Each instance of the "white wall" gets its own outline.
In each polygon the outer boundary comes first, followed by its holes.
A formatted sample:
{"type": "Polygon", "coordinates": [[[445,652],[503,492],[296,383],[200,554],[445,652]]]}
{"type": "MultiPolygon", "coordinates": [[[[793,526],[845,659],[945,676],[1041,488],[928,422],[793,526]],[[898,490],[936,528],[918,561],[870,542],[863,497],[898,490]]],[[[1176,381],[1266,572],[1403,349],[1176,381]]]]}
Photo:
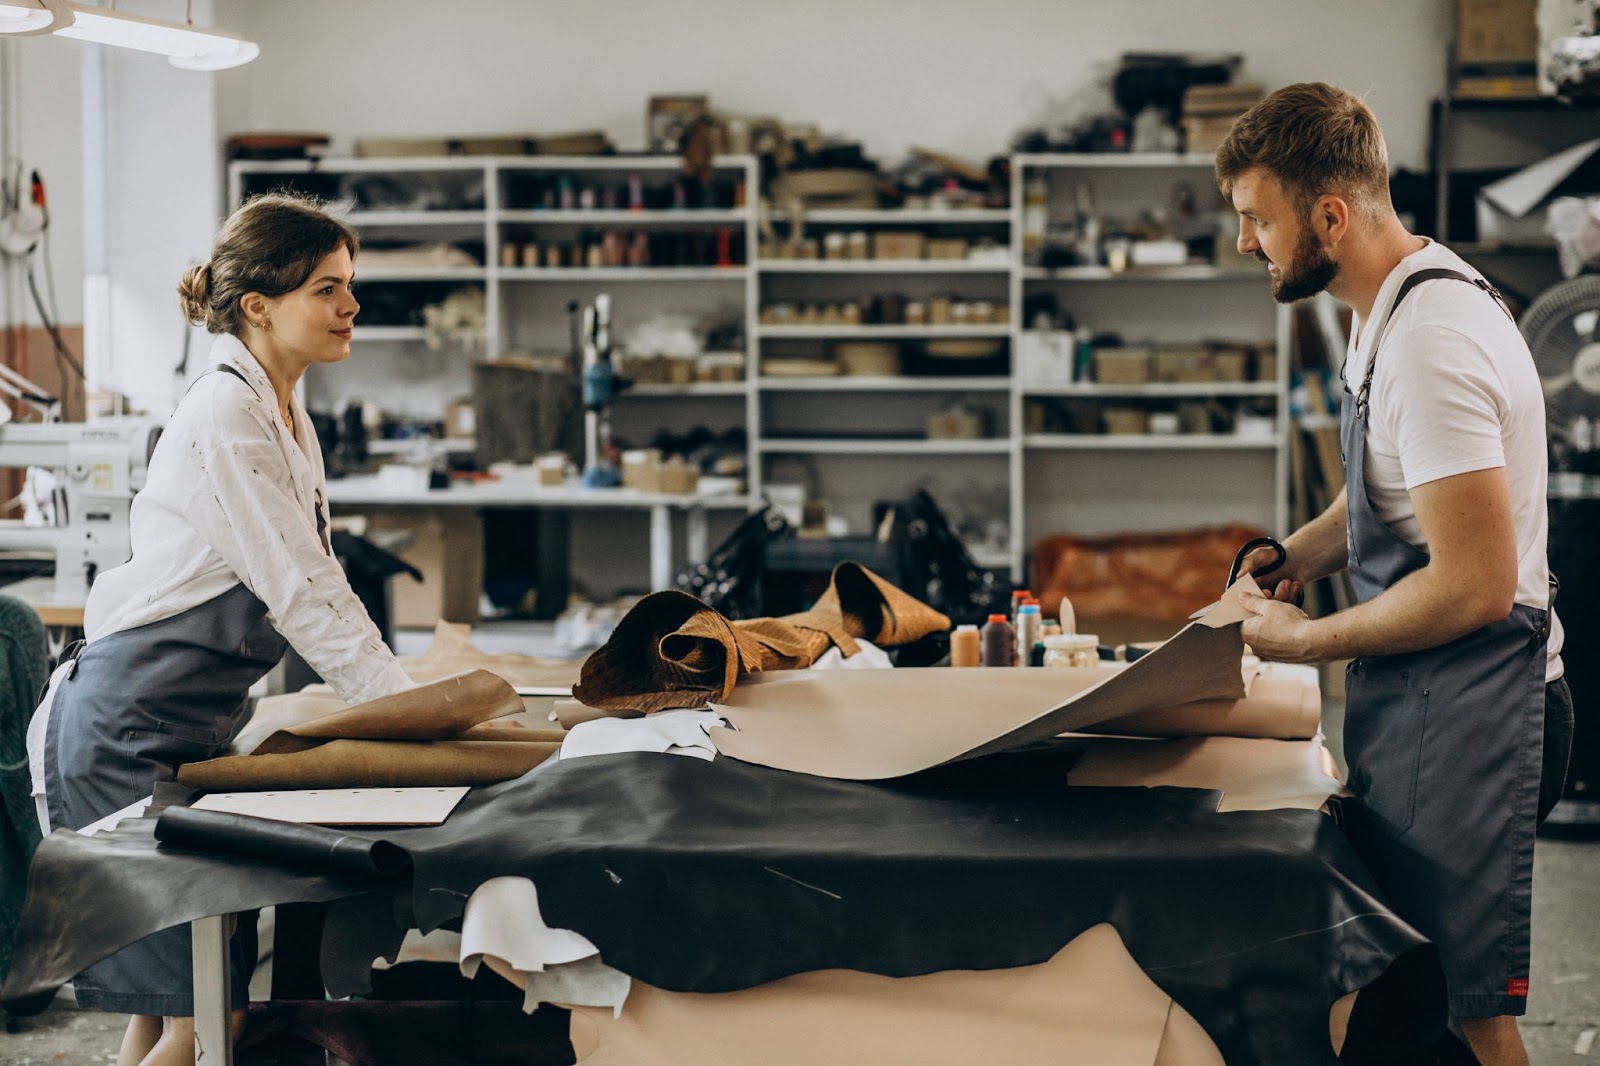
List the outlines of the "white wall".
{"type": "MultiPolygon", "coordinates": [[[[16,103],[18,143],[7,147],[8,153],[22,164],[25,180],[29,170],[38,170],[45,183],[47,203],[50,213],[49,250],[60,318],[67,325],[82,322],[82,158],[79,134],[81,45],[70,40],[32,37],[9,41],[10,60],[16,64],[20,89],[16,103]]],[[[5,320],[38,324],[38,318],[24,288],[17,308],[6,308],[5,320]]],[[[43,275],[43,258],[35,262],[35,271],[43,275]]]]}
{"type": "Polygon", "coordinates": [[[1019,0],[981,5],[965,0],[814,0],[780,3],[763,0],[478,0],[442,4],[434,0],[215,0],[216,22],[259,41],[261,58],[217,83],[220,130],[315,130],[334,134],[336,153],[349,153],[353,137],[605,129],[625,150],[643,147],[643,112],[650,93],[706,91],[717,108],[821,123],[825,129],[860,139],[882,162],[896,163],[910,145],[936,146],[977,160],[1005,150],[1013,133],[1026,123],[1068,116],[1074,99],[1125,50],[1232,51],[1246,55],[1246,76],[1272,87],[1298,80],[1325,79],[1365,94],[1385,127],[1395,162],[1415,167],[1425,160],[1428,99],[1441,89],[1452,6],[1447,0],[1187,0],[1019,0]]]}

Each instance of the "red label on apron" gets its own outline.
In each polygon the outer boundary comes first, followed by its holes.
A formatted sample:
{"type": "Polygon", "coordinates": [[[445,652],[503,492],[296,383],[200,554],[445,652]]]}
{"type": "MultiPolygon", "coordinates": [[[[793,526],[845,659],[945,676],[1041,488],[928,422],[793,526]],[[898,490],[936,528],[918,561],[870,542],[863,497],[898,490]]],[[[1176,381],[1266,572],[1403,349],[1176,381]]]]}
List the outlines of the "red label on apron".
{"type": "Polygon", "coordinates": [[[1507,995],[1515,997],[1527,997],[1529,994],[1529,978],[1516,978],[1507,980],[1506,991],[1507,995]]]}

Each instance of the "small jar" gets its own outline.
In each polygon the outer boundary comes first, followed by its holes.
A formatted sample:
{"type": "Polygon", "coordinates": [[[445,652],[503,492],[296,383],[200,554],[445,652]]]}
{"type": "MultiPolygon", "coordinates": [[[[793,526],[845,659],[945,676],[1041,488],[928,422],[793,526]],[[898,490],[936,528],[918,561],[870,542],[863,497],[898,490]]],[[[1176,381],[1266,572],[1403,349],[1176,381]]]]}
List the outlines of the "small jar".
{"type": "Polygon", "coordinates": [[[1044,638],[1045,653],[1043,665],[1047,668],[1093,668],[1099,665],[1098,638],[1093,634],[1064,634],[1044,638]]]}

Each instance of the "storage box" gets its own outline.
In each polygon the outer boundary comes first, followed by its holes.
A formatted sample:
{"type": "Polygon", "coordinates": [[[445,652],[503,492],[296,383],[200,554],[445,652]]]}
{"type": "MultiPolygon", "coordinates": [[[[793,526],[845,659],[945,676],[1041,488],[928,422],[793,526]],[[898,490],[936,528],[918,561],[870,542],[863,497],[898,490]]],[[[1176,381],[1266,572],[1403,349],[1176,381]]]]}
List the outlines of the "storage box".
{"type": "Polygon", "coordinates": [[[1102,414],[1106,435],[1141,435],[1148,432],[1148,412],[1137,408],[1129,408],[1107,407],[1102,414]]]}
{"type": "Polygon", "coordinates": [[[961,238],[928,238],[925,244],[925,256],[929,259],[965,259],[968,252],[968,242],[961,238]]]}
{"type": "Polygon", "coordinates": [[[1101,384],[1144,384],[1150,381],[1150,359],[1148,350],[1143,348],[1100,348],[1094,352],[1094,381],[1101,384]]]}
{"type": "Polygon", "coordinates": [[[470,508],[409,509],[380,509],[340,507],[341,516],[357,512],[368,516],[372,536],[385,531],[409,532],[411,545],[396,554],[422,572],[423,580],[419,583],[402,574],[391,582],[391,623],[396,628],[433,628],[438,621],[470,624],[478,621],[480,597],[483,583],[483,536],[480,516],[470,508]]]}
{"type": "Polygon", "coordinates": [[[919,259],[923,257],[925,245],[925,238],[920,232],[886,231],[872,234],[872,256],[876,259],[919,259]]]}
{"type": "Polygon", "coordinates": [[[983,438],[984,420],[979,412],[957,409],[935,413],[928,416],[926,427],[927,438],[931,440],[973,440],[983,438]]]}
{"type": "Polygon", "coordinates": [[[1191,153],[1208,154],[1215,153],[1237,120],[1238,115],[1223,115],[1221,116],[1185,116],[1182,121],[1187,151],[1191,153]]]}
{"type": "Polygon", "coordinates": [[[1154,356],[1154,378],[1159,383],[1190,383],[1211,382],[1219,380],[1217,366],[1211,351],[1203,346],[1179,346],[1158,348],[1154,356]]]}
{"type": "Polygon", "coordinates": [[[1473,65],[1526,63],[1531,68],[1536,62],[1538,47],[1537,0],[1456,0],[1457,18],[1455,56],[1458,69],[1470,69],[1473,65]]]}

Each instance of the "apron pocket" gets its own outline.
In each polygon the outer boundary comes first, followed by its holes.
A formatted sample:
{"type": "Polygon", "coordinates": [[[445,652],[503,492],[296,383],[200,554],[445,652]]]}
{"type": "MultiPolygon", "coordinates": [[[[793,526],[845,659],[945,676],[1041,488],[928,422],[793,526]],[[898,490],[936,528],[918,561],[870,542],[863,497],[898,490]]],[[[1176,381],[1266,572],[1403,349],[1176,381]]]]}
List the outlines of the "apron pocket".
{"type": "Polygon", "coordinates": [[[1417,787],[1430,691],[1405,669],[1388,668],[1359,660],[1348,669],[1345,730],[1345,752],[1350,771],[1349,785],[1378,828],[1389,837],[1400,837],[1408,831],[1414,821],[1417,787]]]}

